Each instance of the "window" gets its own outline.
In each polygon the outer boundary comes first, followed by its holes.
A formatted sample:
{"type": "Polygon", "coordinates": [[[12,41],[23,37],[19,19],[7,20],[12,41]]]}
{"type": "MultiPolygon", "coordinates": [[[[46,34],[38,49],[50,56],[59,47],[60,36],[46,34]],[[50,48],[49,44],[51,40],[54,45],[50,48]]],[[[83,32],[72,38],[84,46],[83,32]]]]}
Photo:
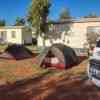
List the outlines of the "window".
{"type": "Polygon", "coordinates": [[[3,37],[6,33],[6,31],[1,31],[1,37],[3,37]]]}
{"type": "Polygon", "coordinates": [[[12,31],[12,38],[16,38],[16,31],[12,31]]]}
{"type": "Polygon", "coordinates": [[[100,41],[98,41],[96,45],[96,47],[100,47],[100,41]]]}
{"type": "Polygon", "coordinates": [[[6,38],[6,33],[8,32],[4,31],[1,31],[0,34],[0,39],[5,40],[6,38]]]}

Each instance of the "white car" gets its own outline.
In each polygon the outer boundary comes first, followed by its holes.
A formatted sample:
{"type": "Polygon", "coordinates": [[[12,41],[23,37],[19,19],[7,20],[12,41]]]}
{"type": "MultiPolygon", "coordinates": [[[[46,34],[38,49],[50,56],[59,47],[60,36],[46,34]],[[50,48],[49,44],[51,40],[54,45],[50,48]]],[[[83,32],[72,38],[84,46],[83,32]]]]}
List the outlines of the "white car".
{"type": "Polygon", "coordinates": [[[100,39],[99,39],[96,44],[96,47],[94,48],[92,56],[90,58],[88,68],[88,75],[89,77],[95,85],[100,87],[100,39]]]}

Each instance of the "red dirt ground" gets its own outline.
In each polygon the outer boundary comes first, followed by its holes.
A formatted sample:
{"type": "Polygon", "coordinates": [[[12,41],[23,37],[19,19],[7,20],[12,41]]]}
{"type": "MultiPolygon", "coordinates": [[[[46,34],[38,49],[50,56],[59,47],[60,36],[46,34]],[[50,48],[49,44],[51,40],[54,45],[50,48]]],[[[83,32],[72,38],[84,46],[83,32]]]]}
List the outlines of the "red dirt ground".
{"type": "Polygon", "coordinates": [[[21,79],[31,77],[33,75],[37,73],[39,72],[37,71],[40,71],[35,68],[33,68],[33,63],[34,65],[33,58],[30,59],[18,60],[10,60],[0,59],[0,77],[0,84],[3,83],[5,82],[2,82],[1,81],[3,81],[8,82],[10,78],[13,78],[12,81],[14,80],[15,82],[16,78],[20,79],[18,78],[23,78],[21,79]]]}
{"type": "Polygon", "coordinates": [[[80,69],[80,66],[83,71],[79,70],[79,72],[77,72],[72,73],[74,71],[69,69],[67,72],[65,71],[62,73],[61,74],[59,73],[55,75],[44,76],[38,77],[34,79],[29,79],[17,82],[13,84],[3,85],[0,86],[0,100],[100,100],[100,90],[93,85],[89,80],[85,79],[78,75],[81,71],[81,73],[85,71],[83,67],[86,67],[86,64],[81,64],[83,65],[75,66],[77,67],[73,70],[78,69],[80,69]],[[70,70],[71,73],[69,73],[70,70]],[[75,73],[79,73],[77,74],[75,73]]]}

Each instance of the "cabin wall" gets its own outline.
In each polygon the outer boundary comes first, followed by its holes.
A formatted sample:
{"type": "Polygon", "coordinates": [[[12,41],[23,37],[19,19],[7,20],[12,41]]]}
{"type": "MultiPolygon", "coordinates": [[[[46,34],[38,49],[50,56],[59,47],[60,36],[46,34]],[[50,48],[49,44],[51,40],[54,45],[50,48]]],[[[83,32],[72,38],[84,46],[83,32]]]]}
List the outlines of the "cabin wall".
{"type": "Polygon", "coordinates": [[[0,31],[0,39],[3,41],[0,41],[1,42],[8,43],[12,43],[21,44],[22,43],[21,38],[21,29],[19,29],[13,28],[15,29],[11,28],[13,29],[9,28],[5,29],[6,28],[1,28],[0,31]]]}
{"type": "Polygon", "coordinates": [[[12,27],[4,28],[6,27],[1,28],[0,31],[0,43],[14,44],[32,44],[32,31],[31,30],[27,30],[27,28],[25,27],[18,28],[14,27],[13,29],[13,25],[12,27]]]}
{"type": "Polygon", "coordinates": [[[23,28],[22,31],[22,43],[25,44],[32,44],[32,31],[30,30],[26,30],[26,28],[23,28]]]}
{"type": "Polygon", "coordinates": [[[22,44],[22,40],[21,37],[22,39],[21,33],[21,29],[8,29],[6,30],[7,32],[7,43],[13,43],[18,44],[22,44]]]}
{"type": "MultiPolygon", "coordinates": [[[[90,22],[86,21],[88,22],[73,22],[70,26],[70,30],[68,31],[68,35],[65,34],[64,31],[61,33],[61,36],[55,39],[52,37],[52,39],[48,39],[45,41],[45,45],[48,46],[49,46],[55,43],[62,43],[66,45],[68,45],[73,48],[82,48],[87,47],[88,49],[87,37],[86,36],[87,32],[87,28],[91,26],[96,27],[94,26],[99,26],[100,28],[100,22],[99,21],[97,22],[90,22]]],[[[43,38],[39,36],[38,41],[38,46],[43,46],[43,38]]]]}

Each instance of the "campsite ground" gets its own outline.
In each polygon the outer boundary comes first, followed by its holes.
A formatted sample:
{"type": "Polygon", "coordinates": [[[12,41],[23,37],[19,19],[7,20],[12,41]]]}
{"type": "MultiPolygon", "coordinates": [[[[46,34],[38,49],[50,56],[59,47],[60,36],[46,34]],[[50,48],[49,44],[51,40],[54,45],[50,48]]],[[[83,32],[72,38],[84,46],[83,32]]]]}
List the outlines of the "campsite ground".
{"type": "MultiPolygon", "coordinates": [[[[38,66],[34,64],[34,58],[29,58],[31,59],[18,60],[14,60],[0,59],[0,100],[67,100],[65,99],[72,100],[76,100],[74,99],[80,100],[80,98],[83,100],[99,100],[100,98],[100,88],[98,88],[94,85],[88,80],[86,72],[86,68],[88,63],[88,60],[84,61],[80,64],[69,69],[65,70],[47,69],[43,69],[38,66]]],[[[5,50],[3,49],[7,46],[0,46],[0,51],[5,50]]],[[[30,46],[27,47],[32,50],[33,50],[34,47],[30,46]]]]}
{"type": "Polygon", "coordinates": [[[38,69],[36,65],[33,65],[33,59],[31,58],[32,59],[18,60],[19,61],[15,60],[10,60],[4,59],[0,59],[0,81],[5,80],[5,84],[7,82],[14,82],[14,81],[30,77],[31,76],[40,72],[41,70],[39,67],[38,69]]]}
{"type": "Polygon", "coordinates": [[[44,74],[40,74],[41,71],[45,71],[40,68],[35,66],[34,67],[32,66],[33,62],[32,58],[27,60],[17,61],[12,61],[4,60],[0,61],[0,100],[68,100],[66,99],[71,100],[99,100],[100,98],[100,89],[96,87],[88,80],[86,73],[86,68],[88,61],[88,60],[85,61],[81,63],[81,64],[70,69],[64,70],[58,70],[52,69],[47,71],[46,70],[44,74]],[[22,79],[18,81],[14,82],[16,81],[9,80],[10,78],[14,79],[18,79],[18,77],[22,77],[22,79]],[[35,77],[33,76],[37,74],[38,76],[35,77]],[[4,72],[7,71],[7,73],[4,72]],[[11,77],[15,76],[14,77],[14,78],[11,77]]]}

